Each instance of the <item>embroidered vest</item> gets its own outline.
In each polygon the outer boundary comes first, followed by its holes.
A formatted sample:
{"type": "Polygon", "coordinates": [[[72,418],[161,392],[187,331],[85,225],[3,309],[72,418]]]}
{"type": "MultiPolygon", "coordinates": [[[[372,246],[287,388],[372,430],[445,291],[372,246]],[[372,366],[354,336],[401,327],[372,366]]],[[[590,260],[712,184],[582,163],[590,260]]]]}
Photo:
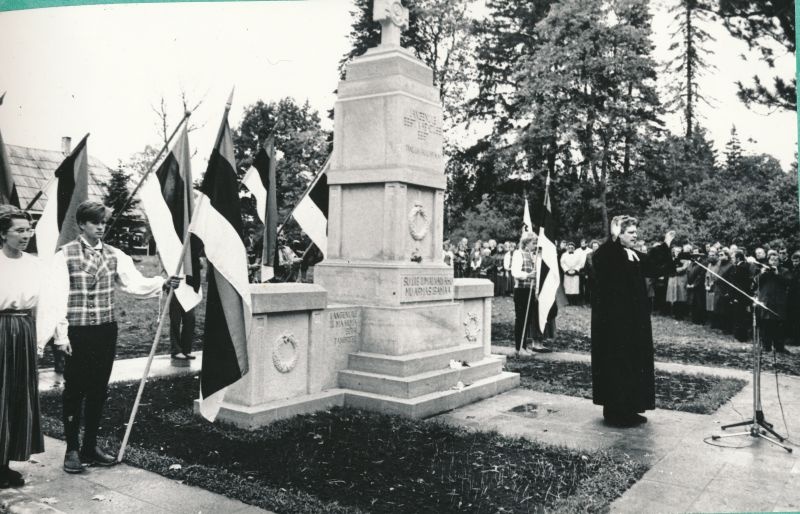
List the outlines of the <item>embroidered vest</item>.
{"type": "MultiPolygon", "coordinates": [[[[530,273],[534,271],[533,258],[533,254],[530,252],[522,250],[517,250],[519,253],[520,251],[523,258],[522,271],[526,273],[530,273]]],[[[515,288],[529,288],[533,287],[534,282],[534,278],[526,280],[515,279],[515,288]]]]}
{"type": "Polygon", "coordinates": [[[70,326],[85,326],[98,325],[115,321],[114,309],[115,299],[115,284],[117,276],[117,260],[109,246],[103,245],[102,250],[95,250],[87,247],[81,241],[77,240],[66,244],[62,247],[70,277],[70,288],[67,312],[67,319],[70,326]]]}

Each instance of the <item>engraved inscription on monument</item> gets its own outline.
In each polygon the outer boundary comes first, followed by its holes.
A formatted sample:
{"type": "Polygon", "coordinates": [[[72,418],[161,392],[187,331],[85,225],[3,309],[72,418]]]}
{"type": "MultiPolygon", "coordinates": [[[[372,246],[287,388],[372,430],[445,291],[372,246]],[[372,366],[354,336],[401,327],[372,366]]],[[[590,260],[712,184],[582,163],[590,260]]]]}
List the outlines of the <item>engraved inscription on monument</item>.
{"type": "Polygon", "coordinates": [[[452,299],[453,283],[453,277],[446,275],[400,275],[400,302],[407,302],[452,299]]]}
{"type": "Polygon", "coordinates": [[[421,158],[440,160],[442,159],[441,149],[442,141],[442,119],[440,115],[411,108],[406,111],[403,116],[403,126],[407,131],[405,149],[408,154],[421,158]]]}
{"type": "Polygon", "coordinates": [[[358,344],[360,335],[361,321],[360,309],[348,309],[344,310],[333,310],[328,313],[329,320],[328,331],[328,342],[335,345],[350,344],[358,344]]]}

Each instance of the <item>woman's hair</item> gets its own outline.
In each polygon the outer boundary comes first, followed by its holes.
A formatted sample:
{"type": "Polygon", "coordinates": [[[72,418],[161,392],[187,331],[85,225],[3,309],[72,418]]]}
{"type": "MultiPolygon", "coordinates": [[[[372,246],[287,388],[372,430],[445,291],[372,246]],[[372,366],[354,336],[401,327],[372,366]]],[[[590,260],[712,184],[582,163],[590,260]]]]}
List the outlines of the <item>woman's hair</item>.
{"type": "MultiPolygon", "coordinates": [[[[16,219],[31,221],[30,215],[26,212],[13,205],[0,205],[0,236],[4,236],[9,231],[13,224],[13,220],[16,219]]],[[[3,243],[3,239],[0,237],[0,247],[3,243]]]]}
{"type": "Polygon", "coordinates": [[[76,214],[76,221],[79,225],[87,222],[100,223],[106,220],[110,212],[110,210],[104,204],[94,201],[88,200],[83,202],[77,207],[76,214]]]}

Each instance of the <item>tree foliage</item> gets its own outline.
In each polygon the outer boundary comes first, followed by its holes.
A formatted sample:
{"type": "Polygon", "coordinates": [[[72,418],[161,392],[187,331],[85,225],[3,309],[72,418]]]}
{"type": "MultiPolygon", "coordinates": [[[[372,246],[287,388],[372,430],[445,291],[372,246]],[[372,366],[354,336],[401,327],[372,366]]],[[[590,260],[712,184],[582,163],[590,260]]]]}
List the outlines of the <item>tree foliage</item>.
{"type": "MultiPolygon", "coordinates": [[[[319,113],[310,107],[308,101],[301,105],[289,97],[268,103],[260,101],[245,108],[245,113],[239,126],[234,132],[233,136],[238,172],[242,177],[250,166],[259,147],[271,134],[275,139],[276,149],[283,154],[277,159],[276,170],[278,209],[279,219],[283,219],[298,201],[312,178],[323,166],[331,150],[331,134],[321,128],[319,113]]],[[[254,219],[255,211],[254,201],[247,197],[242,199],[246,219],[254,219]]]]}
{"type": "Polygon", "coordinates": [[[525,161],[526,166],[530,171],[555,174],[557,163],[563,168],[575,165],[578,174],[595,185],[599,194],[600,210],[603,226],[608,227],[608,192],[615,177],[631,173],[640,137],[650,125],[657,123],[660,107],[655,88],[655,63],[651,57],[650,18],[646,2],[642,0],[620,0],[608,2],[585,0],[564,0],[553,6],[547,16],[537,27],[542,43],[538,51],[523,62],[519,73],[523,80],[520,96],[525,105],[525,112],[532,121],[523,127],[518,147],[523,152],[530,150],[531,159],[525,161]]]}
{"type": "Polygon", "coordinates": [[[135,197],[129,197],[132,190],[131,177],[121,166],[110,171],[110,178],[105,184],[106,191],[103,200],[104,204],[113,211],[112,219],[116,219],[113,227],[109,226],[110,232],[105,235],[105,240],[112,244],[117,245],[124,243],[130,230],[142,224],[136,211],[139,205],[139,200],[135,197]]]}
{"type": "MultiPolygon", "coordinates": [[[[750,49],[757,50],[761,57],[771,68],[775,68],[776,46],[792,54],[796,53],[795,4],[794,0],[719,0],[719,13],[722,17],[726,27],[732,35],[746,42],[750,49]]],[[[759,77],[754,75],[752,85],[746,85],[741,81],[737,83],[739,98],[747,105],[755,104],[792,111],[796,111],[796,78],[777,75],[772,78],[771,86],[759,77]]]]}

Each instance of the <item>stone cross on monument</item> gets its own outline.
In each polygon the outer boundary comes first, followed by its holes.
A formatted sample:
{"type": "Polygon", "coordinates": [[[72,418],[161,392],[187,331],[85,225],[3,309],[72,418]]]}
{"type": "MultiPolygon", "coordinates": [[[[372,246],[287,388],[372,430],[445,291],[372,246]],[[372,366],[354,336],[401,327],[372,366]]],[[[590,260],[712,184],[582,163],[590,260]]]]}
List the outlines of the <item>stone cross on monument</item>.
{"type": "Polygon", "coordinates": [[[400,0],[374,0],[373,5],[373,21],[378,21],[381,25],[381,47],[400,47],[401,30],[407,30],[409,21],[409,12],[407,8],[403,7],[400,0]]]}

